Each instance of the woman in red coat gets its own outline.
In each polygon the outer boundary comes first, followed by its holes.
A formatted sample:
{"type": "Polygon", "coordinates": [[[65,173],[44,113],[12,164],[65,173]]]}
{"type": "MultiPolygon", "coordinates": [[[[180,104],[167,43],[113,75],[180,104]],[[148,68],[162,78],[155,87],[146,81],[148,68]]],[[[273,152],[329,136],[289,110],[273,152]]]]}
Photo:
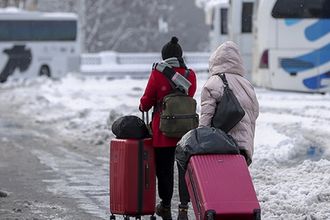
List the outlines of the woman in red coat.
{"type": "MultiPolygon", "coordinates": [[[[158,71],[155,64],[152,71],[143,96],[140,101],[140,111],[147,111],[153,107],[152,127],[153,137],[153,145],[155,149],[156,167],[156,173],[158,181],[158,191],[161,202],[156,208],[156,214],[167,220],[171,220],[171,202],[173,194],[175,150],[179,138],[171,138],[164,136],[162,132],[159,130],[160,118],[160,104],[165,96],[172,92],[172,88],[170,82],[161,71],[158,71]]],[[[196,76],[193,70],[189,69],[188,72],[182,58],[182,50],[176,37],[172,37],[171,41],[166,44],[162,49],[162,61],[171,66],[174,70],[187,78],[191,84],[188,91],[188,95],[192,97],[194,96],[196,89],[196,76]]],[[[188,203],[190,200],[186,185],[184,178],[184,172],[180,166],[178,166],[179,174],[179,190],[180,202],[178,219],[182,220],[187,219],[188,203]]]]}

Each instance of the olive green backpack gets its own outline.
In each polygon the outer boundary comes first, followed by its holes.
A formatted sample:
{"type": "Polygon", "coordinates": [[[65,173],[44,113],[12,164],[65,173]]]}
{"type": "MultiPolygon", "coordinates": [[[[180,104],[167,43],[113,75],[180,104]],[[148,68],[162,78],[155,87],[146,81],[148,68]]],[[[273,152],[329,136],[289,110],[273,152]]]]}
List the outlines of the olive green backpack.
{"type": "MultiPolygon", "coordinates": [[[[166,137],[180,138],[186,133],[191,130],[198,127],[199,120],[199,116],[196,112],[196,100],[175,87],[172,81],[169,79],[171,85],[173,89],[171,93],[165,96],[162,101],[160,111],[160,125],[159,129],[166,137]]],[[[186,79],[189,73],[189,70],[187,70],[185,75],[186,79]]]]}

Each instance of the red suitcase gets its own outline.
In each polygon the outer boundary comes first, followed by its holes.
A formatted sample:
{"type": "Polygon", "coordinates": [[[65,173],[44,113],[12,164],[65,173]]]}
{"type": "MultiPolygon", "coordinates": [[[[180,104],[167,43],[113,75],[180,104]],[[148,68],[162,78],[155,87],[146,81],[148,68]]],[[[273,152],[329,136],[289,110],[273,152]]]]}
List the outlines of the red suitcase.
{"type": "Polygon", "coordinates": [[[191,157],[189,161],[187,171],[185,177],[192,202],[195,215],[197,220],[260,220],[260,208],[249,172],[244,157],[240,155],[217,155],[196,155],[191,157]]]}
{"type": "Polygon", "coordinates": [[[152,146],[152,140],[150,139],[139,140],[129,139],[112,139],[110,146],[110,210],[112,214],[110,219],[115,219],[114,214],[124,215],[126,220],[131,216],[140,219],[142,215],[152,215],[150,219],[155,219],[154,212],[155,212],[156,192],[156,181],[154,157],[154,150],[152,146]]]}

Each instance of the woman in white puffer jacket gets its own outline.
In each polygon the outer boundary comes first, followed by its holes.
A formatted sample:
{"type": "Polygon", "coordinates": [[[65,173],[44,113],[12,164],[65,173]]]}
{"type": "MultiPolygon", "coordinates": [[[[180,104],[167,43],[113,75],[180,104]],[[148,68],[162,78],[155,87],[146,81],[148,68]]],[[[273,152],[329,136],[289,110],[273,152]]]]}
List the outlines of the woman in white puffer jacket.
{"type": "Polygon", "coordinates": [[[244,155],[249,165],[251,163],[254,149],[254,142],[255,126],[256,120],[259,114],[259,106],[253,86],[244,76],[245,75],[241,56],[240,55],[238,47],[234,42],[228,41],[218,47],[209,58],[209,71],[211,75],[202,89],[201,100],[201,109],[200,126],[211,126],[211,121],[215,112],[216,105],[220,100],[223,94],[224,88],[224,84],[221,79],[217,74],[224,73],[228,82],[229,86],[245,111],[245,115],[237,125],[228,132],[236,141],[242,154],[244,155]]]}

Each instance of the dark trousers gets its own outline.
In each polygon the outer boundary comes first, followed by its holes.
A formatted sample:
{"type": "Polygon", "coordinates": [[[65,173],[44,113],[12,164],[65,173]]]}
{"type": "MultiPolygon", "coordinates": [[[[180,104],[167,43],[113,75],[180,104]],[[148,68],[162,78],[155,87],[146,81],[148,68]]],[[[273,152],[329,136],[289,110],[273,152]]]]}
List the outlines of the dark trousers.
{"type": "MultiPolygon", "coordinates": [[[[174,173],[175,151],[175,147],[163,147],[159,148],[155,148],[156,175],[158,180],[158,190],[159,196],[165,206],[170,206],[173,194],[174,178],[174,173]]],[[[179,183],[179,191],[180,203],[183,205],[187,205],[190,200],[189,194],[187,188],[185,181],[184,176],[185,171],[178,165],[179,177],[178,175],[179,183]]]]}

